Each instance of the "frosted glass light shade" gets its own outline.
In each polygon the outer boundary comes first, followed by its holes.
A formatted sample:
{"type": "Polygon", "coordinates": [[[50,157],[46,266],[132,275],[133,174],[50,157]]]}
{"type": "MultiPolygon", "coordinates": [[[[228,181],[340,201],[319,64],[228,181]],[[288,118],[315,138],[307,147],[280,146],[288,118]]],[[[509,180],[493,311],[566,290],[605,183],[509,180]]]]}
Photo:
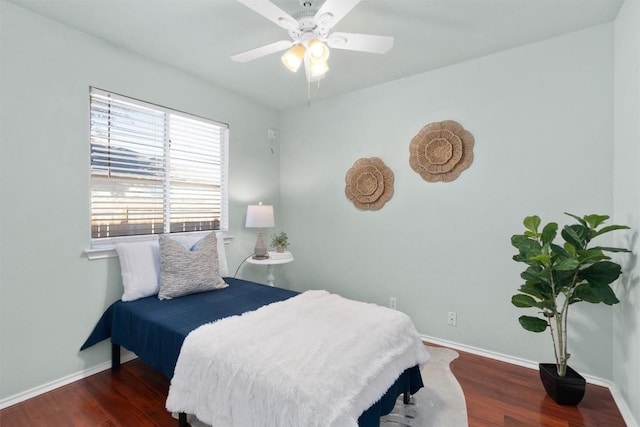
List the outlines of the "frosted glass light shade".
{"type": "Polygon", "coordinates": [[[308,46],[309,58],[312,63],[326,62],[329,56],[330,52],[328,46],[323,43],[317,39],[313,39],[309,41],[308,46]]]}
{"type": "Polygon", "coordinates": [[[281,58],[281,60],[287,69],[293,72],[297,72],[303,61],[305,53],[305,49],[303,45],[297,44],[289,49],[281,58]]]}
{"type": "Polygon", "coordinates": [[[314,63],[310,65],[310,75],[313,77],[319,77],[324,75],[329,69],[329,68],[326,62],[317,62],[319,63],[314,63]]]}

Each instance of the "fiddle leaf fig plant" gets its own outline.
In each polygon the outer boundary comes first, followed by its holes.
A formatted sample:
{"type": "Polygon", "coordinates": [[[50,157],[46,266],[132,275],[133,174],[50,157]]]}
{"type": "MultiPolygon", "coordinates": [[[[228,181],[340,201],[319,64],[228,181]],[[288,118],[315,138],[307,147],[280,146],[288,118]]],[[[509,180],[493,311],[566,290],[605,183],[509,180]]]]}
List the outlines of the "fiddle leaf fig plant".
{"type": "Polygon", "coordinates": [[[560,232],[563,243],[554,242],[558,234],[558,223],[551,222],[541,227],[541,219],[535,215],[524,218],[525,233],[511,236],[511,244],[519,250],[512,260],[528,265],[521,275],[525,282],[511,300],[516,307],[537,309],[538,316],[524,315],[519,317],[519,322],[523,328],[532,332],[543,332],[549,328],[553,343],[558,376],[564,377],[570,355],[567,350],[567,322],[570,305],[583,301],[596,304],[601,303],[612,305],[619,302],[610,285],[621,275],[621,266],[610,259],[605,252],[631,252],[627,249],[601,246],[591,246],[593,239],[606,233],[629,228],[623,225],[603,225],[610,216],[602,215],[588,215],[581,217],[571,214],[565,213],[576,220],[577,224],[567,225],[560,232]]]}

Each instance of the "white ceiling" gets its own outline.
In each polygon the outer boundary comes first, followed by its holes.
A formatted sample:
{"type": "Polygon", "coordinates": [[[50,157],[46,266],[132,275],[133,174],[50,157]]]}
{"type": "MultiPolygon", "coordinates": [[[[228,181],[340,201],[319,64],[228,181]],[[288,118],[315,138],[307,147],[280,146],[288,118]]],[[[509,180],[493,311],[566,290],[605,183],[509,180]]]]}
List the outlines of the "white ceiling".
{"type": "MultiPolygon", "coordinates": [[[[502,50],[534,42],[611,21],[616,17],[623,0],[364,0],[334,27],[334,31],[377,34],[395,36],[395,45],[386,55],[380,55],[333,49],[329,61],[331,69],[319,87],[312,83],[311,100],[332,96],[430,70],[502,50]]],[[[275,54],[247,63],[237,63],[230,60],[231,55],[273,42],[289,38],[286,31],[234,0],[9,0],[14,3],[161,63],[166,64],[242,94],[260,103],[279,109],[308,104],[308,88],[303,70],[294,75],[280,63],[280,54],[275,54]]],[[[277,6],[292,14],[302,9],[299,0],[272,0],[277,6]]]]}

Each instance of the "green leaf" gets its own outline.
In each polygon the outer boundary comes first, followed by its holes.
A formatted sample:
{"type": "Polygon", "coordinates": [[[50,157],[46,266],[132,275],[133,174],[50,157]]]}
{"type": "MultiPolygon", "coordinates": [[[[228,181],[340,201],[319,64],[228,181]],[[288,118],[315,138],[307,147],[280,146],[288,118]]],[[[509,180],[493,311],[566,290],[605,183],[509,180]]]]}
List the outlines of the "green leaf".
{"type": "Polygon", "coordinates": [[[554,269],[558,270],[559,271],[571,271],[576,269],[580,266],[580,262],[578,260],[571,258],[566,258],[561,260],[561,261],[554,265],[554,269]]]}
{"type": "Polygon", "coordinates": [[[620,302],[611,288],[607,285],[608,286],[592,286],[591,289],[594,294],[598,297],[600,301],[608,305],[616,304],[620,302]]]}
{"type": "Polygon", "coordinates": [[[568,225],[563,228],[561,234],[565,241],[573,245],[577,249],[583,249],[587,241],[588,229],[581,225],[573,224],[575,225],[568,225]]]}
{"type": "Polygon", "coordinates": [[[565,242],[565,244],[563,246],[566,251],[569,255],[570,257],[575,258],[577,257],[577,251],[575,246],[568,242],[565,242]]]}
{"type": "Polygon", "coordinates": [[[629,227],[628,226],[618,225],[612,225],[604,227],[603,228],[597,231],[593,234],[592,238],[612,231],[625,229],[629,229],[629,227]]]}
{"type": "Polygon", "coordinates": [[[581,263],[585,263],[597,261],[602,260],[611,259],[607,256],[602,253],[602,251],[598,248],[593,248],[584,251],[580,251],[579,255],[579,259],[581,263]]]}
{"type": "Polygon", "coordinates": [[[540,217],[536,215],[532,215],[534,216],[528,216],[524,218],[523,223],[526,229],[527,229],[535,233],[537,233],[538,228],[541,222],[540,217]]]}
{"type": "Polygon", "coordinates": [[[549,299],[542,301],[538,304],[538,308],[540,308],[546,310],[543,314],[546,317],[553,317],[557,310],[557,308],[553,299],[549,299]]]}
{"type": "Polygon", "coordinates": [[[540,300],[550,297],[550,287],[539,283],[529,283],[522,285],[519,289],[520,292],[530,295],[540,300]]]}
{"type": "Polygon", "coordinates": [[[530,261],[537,261],[547,265],[551,264],[551,257],[548,255],[544,254],[540,254],[529,258],[530,261]]]}
{"type": "Polygon", "coordinates": [[[550,246],[552,258],[554,259],[571,258],[575,259],[575,257],[570,253],[562,247],[554,244],[551,244],[550,246]]]}
{"type": "Polygon", "coordinates": [[[541,236],[541,240],[543,244],[548,244],[552,243],[555,238],[557,234],[558,224],[554,222],[553,222],[546,224],[543,230],[541,236]]]}
{"type": "Polygon", "coordinates": [[[604,222],[608,219],[611,218],[607,215],[602,215],[590,214],[592,215],[588,215],[584,216],[584,219],[590,227],[594,229],[604,222]]]}
{"type": "Polygon", "coordinates": [[[570,303],[576,302],[582,300],[591,303],[604,303],[608,305],[619,303],[619,301],[615,294],[609,286],[595,286],[585,283],[576,287],[572,296],[570,303]]]}
{"type": "Polygon", "coordinates": [[[512,235],[511,240],[512,247],[513,246],[517,248],[520,248],[520,246],[528,244],[528,241],[532,240],[528,237],[528,236],[522,235],[512,235]]]}
{"type": "Polygon", "coordinates": [[[541,251],[541,246],[537,241],[522,235],[514,235],[511,239],[512,245],[517,248],[522,256],[527,259],[533,256],[539,255],[541,251]]]}
{"type": "Polygon", "coordinates": [[[537,266],[531,266],[521,273],[520,277],[528,281],[537,283],[542,282],[548,285],[550,281],[548,271],[547,269],[541,269],[537,266]]]}
{"type": "Polygon", "coordinates": [[[592,287],[588,283],[584,283],[577,286],[574,290],[569,301],[570,304],[581,301],[584,301],[592,303],[599,303],[600,301],[599,297],[592,292],[592,287]]]}
{"type": "Polygon", "coordinates": [[[572,284],[573,277],[574,275],[574,271],[568,271],[554,270],[552,273],[553,279],[556,289],[555,288],[556,294],[560,292],[562,288],[569,288],[572,284]]]}
{"type": "Polygon", "coordinates": [[[621,273],[621,267],[616,263],[609,261],[602,261],[591,265],[580,272],[581,277],[592,285],[599,286],[603,286],[608,285],[617,279],[621,273]]]}
{"type": "Polygon", "coordinates": [[[607,247],[603,247],[599,246],[597,247],[593,247],[592,250],[597,250],[611,252],[623,252],[630,253],[631,251],[627,249],[623,248],[607,247]]]}
{"type": "Polygon", "coordinates": [[[581,224],[586,227],[587,225],[587,224],[584,219],[576,215],[569,213],[565,212],[565,214],[572,217],[578,221],[581,224]]]}
{"type": "Polygon", "coordinates": [[[536,317],[530,316],[519,316],[519,322],[523,328],[529,331],[534,332],[544,332],[548,325],[547,321],[536,317]]]}
{"type": "Polygon", "coordinates": [[[513,296],[512,297],[511,301],[513,305],[520,308],[524,308],[535,307],[536,305],[536,301],[531,296],[522,294],[517,294],[513,296]]]}

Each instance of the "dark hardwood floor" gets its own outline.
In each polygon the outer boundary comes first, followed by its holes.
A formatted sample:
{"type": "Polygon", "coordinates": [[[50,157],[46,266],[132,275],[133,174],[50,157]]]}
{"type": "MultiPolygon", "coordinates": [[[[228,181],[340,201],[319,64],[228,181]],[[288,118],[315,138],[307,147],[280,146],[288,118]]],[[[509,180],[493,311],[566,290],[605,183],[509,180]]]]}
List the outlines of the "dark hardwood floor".
{"type": "MultiPolygon", "coordinates": [[[[107,426],[138,427],[177,426],[177,421],[163,408],[169,384],[165,378],[142,362],[137,359],[122,365],[120,372],[105,371],[0,411],[0,427],[34,427],[107,426]]],[[[553,427],[604,426],[609,427],[626,426],[608,389],[601,387],[589,385],[584,399],[578,407],[566,407],[558,406],[546,396],[538,377],[537,371],[458,351],[460,357],[451,364],[452,371],[462,386],[466,399],[470,427],[479,426],[546,426],[553,427]]]]}
{"type": "Polygon", "coordinates": [[[559,406],[547,396],[541,383],[538,371],[459,351],[460,357],[452,362],[450,367],[464,391],[470,427],[489,426],[503,426],[507,427],[526,426],[565,427],[594,426],[610,427],[627,426],[608,388],[587,384],[585,396],[577,407],[559,406]]]}

